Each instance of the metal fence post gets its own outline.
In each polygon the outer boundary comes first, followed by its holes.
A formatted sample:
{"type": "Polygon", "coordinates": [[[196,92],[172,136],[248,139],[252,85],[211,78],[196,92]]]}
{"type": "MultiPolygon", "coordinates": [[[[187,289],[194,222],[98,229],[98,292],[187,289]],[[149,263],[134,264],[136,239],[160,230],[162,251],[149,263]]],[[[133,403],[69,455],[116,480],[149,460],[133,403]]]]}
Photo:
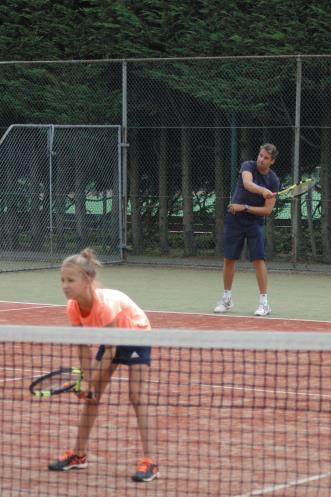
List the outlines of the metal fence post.
{"type": "Polygon", "coordinates": [[[48,140],[48,144],[49,166],[49,221],[50,243],[50,252],[53,256],[53,157],[55,154],[53,150],[54,136],[54,125],[50,125],[48,128],[48,135],[47,133],[48,140]]]}
{"type": "Polygon", "coordinates": [[[238,175],[238,130],[235,113],[233,113],[231,117],[231,199],[234,192],[238,175]]]}
{"type": "MultiPolygon", "coordinates": [[[[300,56],[297,57],[296,74],[296,91],[295,114],[294,144],[293,171],[293,182],[295,183],[299,181],[299,173],[300,165],[299,167],[300,147],[300,134],[301,112],[302,71],[302,61],[300,56]]],[[[292,205],[292,261],[295,265],[297,261],[299,228],[298,224],[299,218],[299,203],[298,198],[294,198],[292,205]]]]}
{"type": "Polygon", "coordinates": [[[128,145],[127,134],[127,124],[128,126],[127,117],[127,63],[124,59],[122,63],[122,125],[121,148],[122,174],[121,208],[121,213],[120,213],[122,225],[121,234],[122,239],[120,246],[122,260],[126,260],[127,254],[127,149],[128,145]]]}

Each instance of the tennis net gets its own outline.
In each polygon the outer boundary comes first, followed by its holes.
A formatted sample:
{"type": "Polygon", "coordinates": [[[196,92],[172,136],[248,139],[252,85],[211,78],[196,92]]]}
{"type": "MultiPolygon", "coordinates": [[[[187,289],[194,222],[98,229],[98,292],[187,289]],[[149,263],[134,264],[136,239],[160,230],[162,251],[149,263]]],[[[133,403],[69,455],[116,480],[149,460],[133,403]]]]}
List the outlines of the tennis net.
{"type": "Polygon", "coordinates": [[[91,497],[130,496],[183,497],[249,497],[253,496],[302,497],[328,497],[331,492],[331,333],[304,333],[166,330],[140,331],[72,328],[3,326],[0,330],[1,356],[1,436],[0,493],[2,497],[91,497]],[[120,365],[101,399],[95,424],[90,435],[88,449],[88,468],[69,471],[48,471],[48,464],[62,452],[74,446],[83,402],[72,392],[45,398],[36,398],[29,393],[29,384],[37,377],[60,367],[77,366],[79,345],[90,344],[93,353],[98,350],[98,344],[152,346],[152,363],[149,369],[146,393],[151,430],[149,434],[154,457],[159,465],[160,478],[148,483],[135,483],[130,477],[136,470],[136,464],[143,451],[134,410],[128,394],[128,367],[120,365]]]}

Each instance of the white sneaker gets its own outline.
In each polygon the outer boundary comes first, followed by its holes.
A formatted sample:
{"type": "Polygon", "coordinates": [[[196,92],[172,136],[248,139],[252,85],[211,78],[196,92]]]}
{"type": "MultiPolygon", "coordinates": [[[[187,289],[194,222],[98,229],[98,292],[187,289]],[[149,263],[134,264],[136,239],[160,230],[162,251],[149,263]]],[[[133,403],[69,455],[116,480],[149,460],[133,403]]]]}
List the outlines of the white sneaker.
{"type": "Polygon", "coordinates": [[[231,298],[227,299],[226,300],[223,296],[222,298],[217,304],[214,310],[214,313],[224,313],[230,310],[234,305],[234,304],[231,298]]]}
{"type": "Polygon", "coordinates": [[[270,314],[271,312],[271,307],[267,304],[259,304],[258,308],[257,309],[254,314],[256,316],[266,316],[270,314]]]}

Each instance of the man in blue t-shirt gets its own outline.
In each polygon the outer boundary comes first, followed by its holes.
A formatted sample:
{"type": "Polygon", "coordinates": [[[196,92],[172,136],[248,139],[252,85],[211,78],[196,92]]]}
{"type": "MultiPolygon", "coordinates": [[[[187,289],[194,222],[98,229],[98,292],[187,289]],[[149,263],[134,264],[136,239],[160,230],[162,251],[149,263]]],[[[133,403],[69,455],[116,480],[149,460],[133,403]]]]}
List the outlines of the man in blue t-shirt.
{"type": "Polygon", "coordinates": [[[280,180],[271,168],[279,154],[275,145],[267,143],[261,146],[257,160],[246,161],[241,166],[240,172],[235,191],[226,215],[224,237],[224,263],[223,272],[224,294],[214,309],[214,313],[225,313],[233,307],[232,292],[232,286],[235,269],[235,262],[239,259],[246,239],[251,260],[254,264],[258,286],[260,294],[259,304],[254,314],[258,316],[267,316],[271,311],[267,296],[267,271],[265,261],[265,247],[264,232],[265,216],[271,215],[276,199],[275,193],[279,191],[280,180]]]}

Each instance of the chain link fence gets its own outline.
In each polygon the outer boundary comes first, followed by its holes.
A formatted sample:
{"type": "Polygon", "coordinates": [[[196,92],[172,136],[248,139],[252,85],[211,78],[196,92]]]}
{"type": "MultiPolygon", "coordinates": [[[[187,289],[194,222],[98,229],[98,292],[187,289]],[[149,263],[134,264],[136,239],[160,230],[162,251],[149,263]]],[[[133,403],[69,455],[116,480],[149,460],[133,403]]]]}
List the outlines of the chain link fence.
{"type": "Polygon", "coordinates": [[[108,126],[86,126],[28,125],[11,125],[2,137],[0,149],[1,178],[0,197],[0,249],[2,270],[35,268],[57,266],[66,254],[79,251],[88,245],[94,246],[106,261],[121,260],[121,239],[122,235],[120,209],[121,194],[120,189],[120,128],[108,126]]]}
{"type": "MultiPolygon", "coordinates": [[[[2,141],[0,148],[2,178],[6,178],[1,194],[2,248],[15,259],[18,254],[42,252],[53,256],[91,244],[102,254],[117,258],[147,258],[155,262],[180,257],[189,257],[193,260],[220,260],[223,252],[223,228],[224,216],[242,161],[256,158],[260,145],[265,142],[275,143],[281,153],[274,167],[283,187],[311,176],[316,179],[316,188],[298,201],[278,200],[273,214],[266,222],[268,260],[276,267],[313,267],[316,263],[327,269],[331,263],[331,85],[330,56],[300,56],[294,57],[259,57],[167,59],[1,63],[2,98],[0,105],[0,126],[3,134],[14,123],[44,125],[45,145],[41,146],[47,150],[48,123],[52,123],[62,135],[62,152],[55,156],[55,178],[49,191],[26,203],[23,213],[12,206],[23,181],[41,184],[46,191],[47,185],[37,179],[48,169],[40,158],[35,162],[36,149],[30,152],[29,167],[18,152],[21,147],[12,134],[11,142],[2,141]],[[117,161],[113,146],[106,146],[107,139],[97,138],[93,126],[119,125],[121,129],[120,157],[121,167],[115,179],[117,161]],[[120,197],[113,203],[119,210],[102,211],[98,222],[91,222],[90,208],[93,195],[106,205],[104,197],[115,190],[120,197]],[[30,236],[19,236],[24,241],[16,242],[17,234],[11,233],[8,227],[13,223],[25,227],[30,236]],[[66,147],[74,151],[61,167],[58,161],[61,155],[66,156],[66,147]],[[81,125],[79,137],[75,137],[74,125],[81,125]],[[24,181],[13,172],[24,169],[24,181]],[[11,156],[10,172],[7,158],[11,156]],[[64,188],[59,197],[61,183],[64,188]]],[[[25,128],[26,148],[36,141],[25,128]]]]}

